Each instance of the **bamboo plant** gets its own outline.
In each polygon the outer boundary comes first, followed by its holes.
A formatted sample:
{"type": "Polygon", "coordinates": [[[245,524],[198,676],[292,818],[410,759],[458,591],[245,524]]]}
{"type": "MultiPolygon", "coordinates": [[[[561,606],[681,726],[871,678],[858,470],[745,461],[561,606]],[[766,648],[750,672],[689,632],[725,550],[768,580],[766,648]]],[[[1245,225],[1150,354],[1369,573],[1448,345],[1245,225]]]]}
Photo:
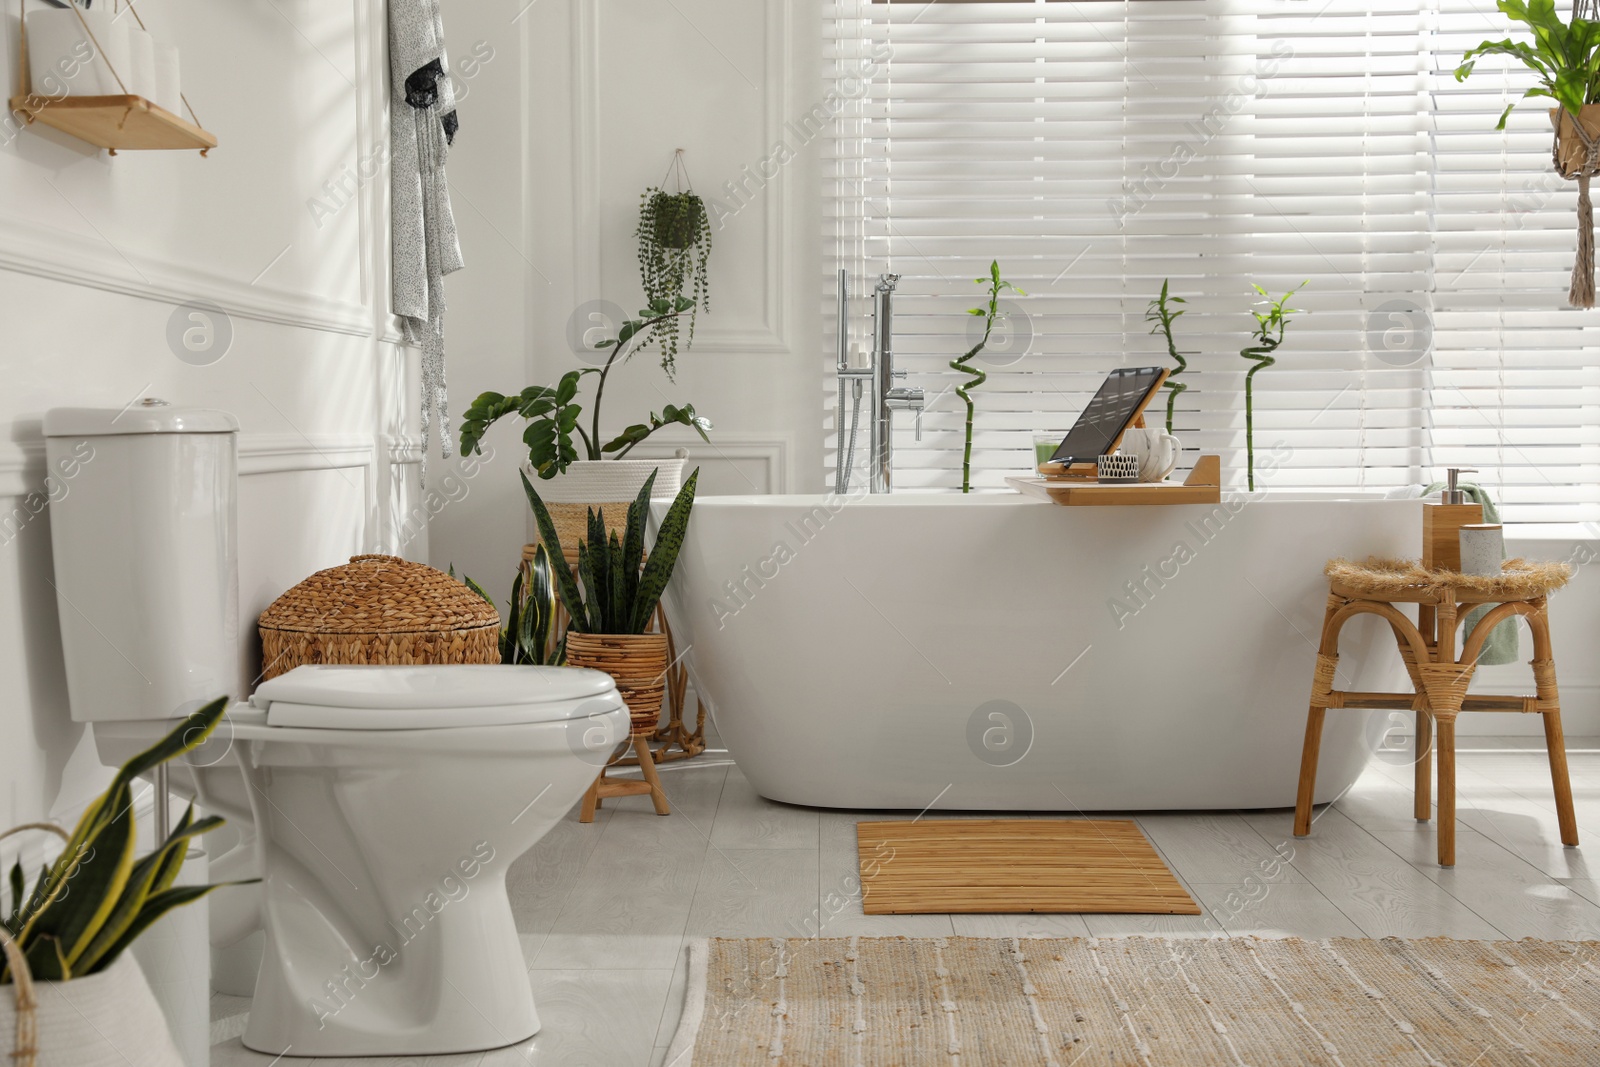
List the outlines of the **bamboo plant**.
{"type": "Polygon", "coordinates": [[[990,339],[995,322],[999,315],[999,300],[1001,293],[1008,290],[1026,296],[1024,291],[1001,278],[997,261],[992,261],[989,277],[973,279],[976,284],[990,286],[986,305],[969,309],[967,315],[984,317],[984,330],[978,342],[962,356],[950,362],[949,366],[956,371],[974,376],[954,389],[965,405],[965,429],[961,492],[971,492],[970,471],[975,407],[970,391],[982,385],[987,379],[987,374],[969,362],[985,349],[990,339]]]}
{"type": "Polygon", "coordinates": [[[1177,369],[1169,373],[1164,384],[1169,393],[1167,400],[1165,425],[1167,434],[1173,432],[1175,402],[1179,394],[1187,390],[1187,384],[1176,380],[1187,368],[1186,360],[1176,347],[1172,327],[1177,318],[1185,313],[1183,309],[1174,309],[1171,305],[1187,303],[1183,297],[1169,296],[1169,279],[1164,279],[1160,295],[1149,302],[1144,318],[1153,324],[1150,331],[1152,335],[1159,333],[1164,336],[1170,358],[1177,364],[1177,369]]]}
{"type": "Polygon", "coordinates": [[[550,548],[549,558],[558,592],[570,618],[569,630],[585,634],[636,635],[645,633],[673,571],[682,546],[692,507],[699,472],[698,467],[686,480],[664,516],[649,556],[645,558],[645,528],[655,476],[653,471],[628,509],[623,538],[613,530],[608,537],[603,512],[588,509],[588,539],[579,542],[577,575],[568,565],[549,511],[524,473],[521,478],[538,526],[542,544],[550,548]]]}
{"type": "MultiPolygon", "coordinates": [[[[9,870],[10,907],[0,923],[22,952],[33,978],[44,981],[64,981],[104,971],[149,927],[173,908],[196,901],[223,885],[176,886],[191,839],[224,825],[217,815],[196,819],[191,804],[165,841],[143,858],[136,859],[136,829],[132,784],[136,777],[201,745],[223,717],[228,701],[221,697],[186,718],[158,743],[129,760],[117,773],[109,788],[87,807],[61,854],[42,870],[31,892],[27,892],[21,860],[9,870]]],[[[0,957],[0,984],[14,979],[4,959],[0,957]]],[[[18,829],[37,828],[46,824],[29,824],[18,829]]]]}
{"type": "Polygon", "coordinates": [[[494,391],[481,393],[465,412],[459,433],[462,456],[478,452],[483,435],[498,419],[515,414],[529,421],[523,435],[531,466],[542,480],[554,478],[580,458],[593,461],[626,456],[634,447],[664,426],[677,424],[690,427],[709,443],[710,421],[698,415],[692,404],[666,405],[659,415],[651,411],[647,422],[630,425],[610,441],[604,441],[600,431],[603,396],[610,373],[621,362],[626,362],[666,323],[674,321],[695,305],[689,298],[653,298],[637,319],[625,320],[615,338],[604,338],[593,347],[608,353],[604,366],[579,368],[565,373],[555,386],[531,385],[512,397],[494,391]],[[578,398],[579,386],[587,375],[597,376],[588,431],[579,422],[584,409],[578,398]]]}
{"type": "Polygon", "coordinates": [[[1261,285],[1252,285],[1261,298],[1257,305],[1265,305],[1265,310],[1251,309],[1256,325],[1252,335],[1253,344],[1241,350],[1240,356],[1254,363],[1245,376],[1245,410],[1247,453],[1247,477],[1249,490],[1254,491],[1253,446],[1253,378],[1261,370],[1276,363],[1274,353],[1283,340],[1289,316],[1301,313],[1300,309],[1286,308],[1287,301],[1309,282],[1304,282],[1274,301],[1261,285]]]}
{"type": "MultiPolygon", "coordinates": [[[[526,570],[519,568],[513,580],[506,625],[500,632],[499,645],[502,665],[560,665],[565,657],[559,641],[552,641],[555,624],[556,597],[548,553],[542,543],[535,546],[534,556],[526,570]]],[[[468,576],[463,576],[464,584],[494,607],[494,600],[480,585],[468,576]]]]}

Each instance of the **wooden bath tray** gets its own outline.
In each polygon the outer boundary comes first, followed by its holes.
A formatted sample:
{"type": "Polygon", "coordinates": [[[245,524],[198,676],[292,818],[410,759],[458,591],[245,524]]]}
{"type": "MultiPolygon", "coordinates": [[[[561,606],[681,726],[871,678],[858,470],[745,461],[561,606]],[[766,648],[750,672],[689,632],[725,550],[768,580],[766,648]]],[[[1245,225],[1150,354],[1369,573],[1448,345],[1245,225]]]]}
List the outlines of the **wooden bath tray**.
{"type": "Polygon", "coordinates": [[[1220,457],[1216,455],[1199,456],[1185,482],[1106,484],[1076,480],[1012,477],[1005,479],[1010,486],[1023,494],[1066,506],[1171,505],[1180,504],[1215,504],[1221,501],[1220,457]]]}

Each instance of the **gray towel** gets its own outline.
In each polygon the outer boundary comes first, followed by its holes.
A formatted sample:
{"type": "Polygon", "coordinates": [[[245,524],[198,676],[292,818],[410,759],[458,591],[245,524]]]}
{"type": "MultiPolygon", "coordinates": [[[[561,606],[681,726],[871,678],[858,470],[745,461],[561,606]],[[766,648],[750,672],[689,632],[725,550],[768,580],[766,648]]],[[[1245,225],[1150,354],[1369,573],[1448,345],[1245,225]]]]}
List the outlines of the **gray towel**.
{"type": "Polygon", "coordinates": [[[437,410],[442,456],[452,455],[445,370],[443,315],[446,307],[442,278],[463,266],[444,166],[457,123],[438,0],[389,0],[389,42],[391,78],[392,286],[393,313],[400,317],[406,342],[421,346],[421,425],[423,437],[421,476],[425,480],[433,414],[437,410]]]}

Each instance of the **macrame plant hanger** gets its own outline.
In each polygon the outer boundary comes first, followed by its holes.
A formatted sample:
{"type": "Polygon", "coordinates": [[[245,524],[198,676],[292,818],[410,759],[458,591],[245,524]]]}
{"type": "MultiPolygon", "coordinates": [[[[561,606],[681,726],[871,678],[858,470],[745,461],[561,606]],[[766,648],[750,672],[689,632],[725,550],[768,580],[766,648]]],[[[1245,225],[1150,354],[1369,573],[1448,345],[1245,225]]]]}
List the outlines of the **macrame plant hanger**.
{"type": "MultiPolygon", "coordinates": [[[[1552,150],[1553,165],[1560,176],[1578,181],[1577,228],[1577,246],[1569,293],[1569,305],[1580,308],[1592,308],[1595,304],[1595,252],[1590,181],[1600,170],[1600,132],[1593,134],[1585,127],[1582,114],[1573,115],[1557,102],[1556,128],[1552,150]],[[1562,135],[1568,121],[1582,148],[1581,154],[1567,150],[1562,144],[1562,135]]],[[[1600,21],[1600,0],[1573,0],[1572,18],[1600,21]]]]}

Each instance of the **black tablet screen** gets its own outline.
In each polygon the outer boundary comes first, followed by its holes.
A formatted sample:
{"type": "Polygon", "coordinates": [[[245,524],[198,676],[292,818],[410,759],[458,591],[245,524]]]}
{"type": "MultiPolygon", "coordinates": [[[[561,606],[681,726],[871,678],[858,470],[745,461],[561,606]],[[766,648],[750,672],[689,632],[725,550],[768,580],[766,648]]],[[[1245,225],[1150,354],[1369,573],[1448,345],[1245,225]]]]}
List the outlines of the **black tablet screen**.
{"type": "Polygon", "coordinates": [[[1118,368],[1109,374],[1051,458],[1062,463],[1094,462],[1098,456],[1104,454],[1132,419],[1139,404],[1159,379],[1161,368],[1157,367],[1118,368]]]}

